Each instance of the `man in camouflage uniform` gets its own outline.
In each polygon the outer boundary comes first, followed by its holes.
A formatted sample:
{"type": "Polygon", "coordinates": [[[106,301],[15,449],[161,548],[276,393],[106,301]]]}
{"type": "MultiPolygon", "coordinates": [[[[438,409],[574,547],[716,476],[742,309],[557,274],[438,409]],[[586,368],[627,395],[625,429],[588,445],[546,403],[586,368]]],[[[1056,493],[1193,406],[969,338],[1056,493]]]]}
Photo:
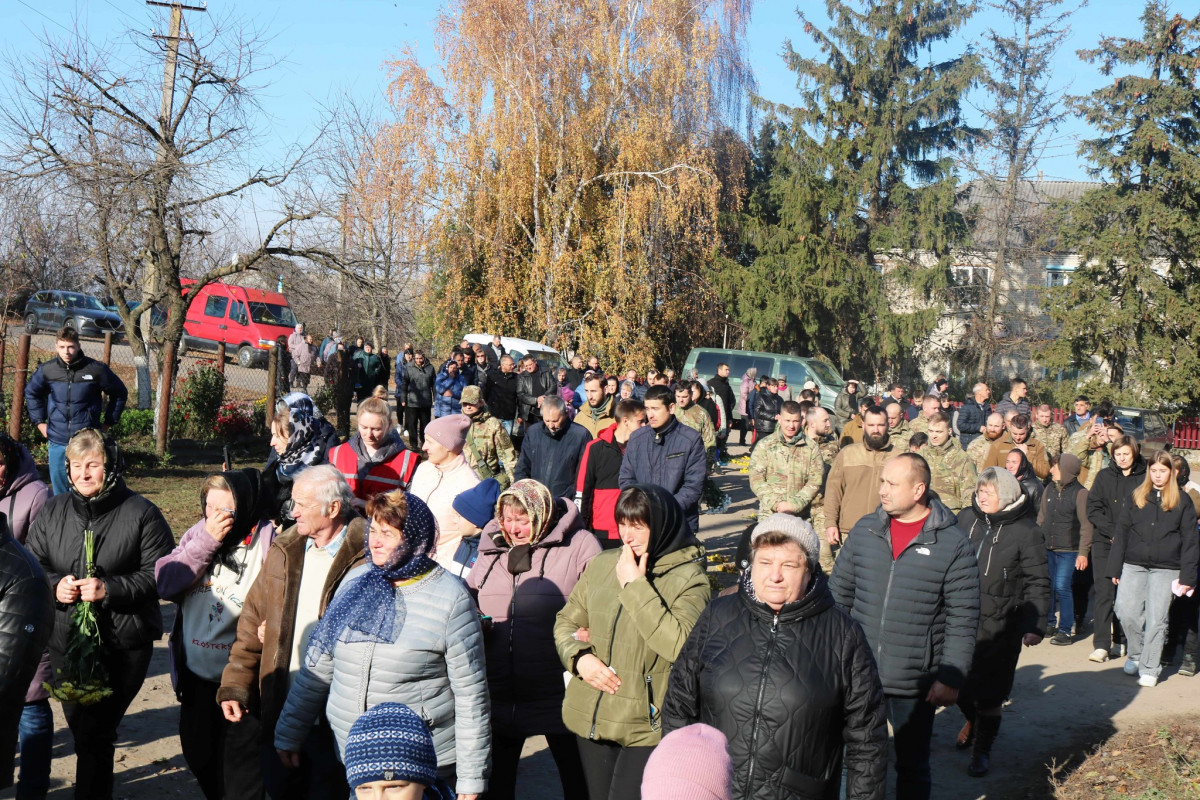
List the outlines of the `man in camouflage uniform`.
{"type": "Polygon", "coordinates": [[[921,412],[915,419],[910,422],[910,428],[912,433],[921,432],[928,434],[929,425],[932,417],[941,412],[940,405],[939,395],[929,394],[922,399],[921,412]]]}
{"type": "Polygon", "coordinates": [[[1052,460],[1064,451],[1069,435],[1065,427],[1053,421],[1051,407],[1047,404],[1040,404],[1034,412],[1033,431],[1033,436],[1045,446],[1048,458],[1052,460]]]}
{"type": "Polygon", "coordinates": [[[908,450],[909,440],[914,432],[909,422],[905,417],[903,407],[900,403],[893,403],[886,407],[889,440],[897,452],[903,452],[908,450]]]}
{"type": "Polygon", "coordinates": [[[1081,485],[1090,491],[1096,476],[1107,464],[1109,456],[1109,446],[1114,435],[1104,421],[1112,416],[1113,411],[1111,402],[1103,401],[1097,405],[1096,413],[1092,415],[1090,424],[1081,427],[1068,438],[1065,451],[1077,456],[1083,465],[1078,479],[1081,485]]]}
{"type": "MultiPolygon", "coordinates": [[[[825,529],[824,496],[825,481],[834,460],[840,450],[840,438],[832,431],[832,421],[828,412],[820,406],[811,406],[805,413],[805,432],[810,444],[820,450],[824,467],[821,480],[821,491],[814,497],[811,507],[811,521],[815,530],[822,533],[825,529]]],[[[820,564],[826,575],[831,574],[835,559],[835,553],[825,537],[821,536],[820,564]]]]}
{"type": "Polygon", "coordinates": [[[679,421],[700,433],[704,448],[709,457],[710,468],[716,445],[716,432],[710,417],[706,411],[692,401],[691,382],[684,380],[679,382],[675,390],[675,399],[674,414],[679,421]]]}
{"type": "Polygon", "coordinates": [[[951,434],[951,420],[948,414],[939,411],[928,423],[929,444],[921,450],[921,455],[929,465],[931,472],[930,488],[937,493],[942,502],[956,514],[963,509],[970,506],[977,481],[977,470],[974,463],[951,434]]]}
{"type": "Polygon", "coordinates": [[[810,519],[811,505],[820,494],[826,469],[820,450],[802,429],[802,415],[799,403],[787,401],[782,406],[776,430],[760,440],[750,458],[748,470],[751,490],[759,499],[758,519],[762,520],[774,513],[786,513],[810,519]]]}
{"type": "Polygon", "coordinates": [[[982,434],[971,441],[966,451],[976,468],[977,472],[981,470],[993,443],[1005,433],[1005,423],[1003,415],[993,412],[987,418],[985,426],[982,430],[982,434]]]}
{"type": "Polygon", "coordinates": [[[491,415],[482,397],[482,393],[478,385],[464,387],[460,400],[462,412],[472,419],[472,423],[467,432],[463,453],[470,465],[483,481],[494,476],[504,490],[513,483],[513,471],[517,461],[517,455],[510,437],[500,420],[491,415]]]}

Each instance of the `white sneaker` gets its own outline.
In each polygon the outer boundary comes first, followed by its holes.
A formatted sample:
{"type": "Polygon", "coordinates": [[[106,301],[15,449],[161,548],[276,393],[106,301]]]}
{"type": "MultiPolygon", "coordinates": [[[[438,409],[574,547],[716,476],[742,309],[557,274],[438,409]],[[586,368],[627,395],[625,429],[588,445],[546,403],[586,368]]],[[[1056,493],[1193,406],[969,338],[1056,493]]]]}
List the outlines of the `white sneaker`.
{"type": "Polygon", "coordinates": [[[1138,682],[1139,686],[1148,688],[1155,687],[1157,683],[1157,677],[1149,674],[1144,674],[1139,677],[1138,682]]]}
{"type": "Polygon", "coordinates": [[[1126,661],[1123,667],[1124,673],[1131,676],[1139,674],[1139,662],[1129,657],[1126,661]]]}
{"type": "Polygon", "coordinates": [[[1099,663],[1103,663],[1109,660],[1109,654],[1107,650],[1101,649],[1096,649],[1089,655],[1088,659],[1093,662],[1099,663]]]}

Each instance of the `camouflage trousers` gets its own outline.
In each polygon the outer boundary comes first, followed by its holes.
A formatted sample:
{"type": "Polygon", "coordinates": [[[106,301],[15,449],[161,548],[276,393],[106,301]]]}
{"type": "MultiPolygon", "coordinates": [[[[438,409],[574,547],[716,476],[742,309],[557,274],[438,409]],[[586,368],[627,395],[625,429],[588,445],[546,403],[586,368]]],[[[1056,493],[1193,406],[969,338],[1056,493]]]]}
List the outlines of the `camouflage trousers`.
{"type": "Polygon", "coordinates": [[[811,522],[820,542],[820,552],[819,561],[822,570],[827,577],[832,574],[837,555],[840,551],[842,544],[830,545],[825,534],[825,517],[822,504],[815,503],[811,515],[811,522]]]}

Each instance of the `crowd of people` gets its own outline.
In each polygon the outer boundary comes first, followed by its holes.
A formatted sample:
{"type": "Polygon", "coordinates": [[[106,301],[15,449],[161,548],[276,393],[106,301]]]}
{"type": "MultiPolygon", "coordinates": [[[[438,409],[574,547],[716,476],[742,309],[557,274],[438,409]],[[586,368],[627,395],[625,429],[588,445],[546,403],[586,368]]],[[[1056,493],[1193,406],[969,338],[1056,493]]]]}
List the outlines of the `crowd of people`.
{"type": "Polygon", "coordinates": [[[1054,424],[1048,405],[1031,407],[1019,379],[994,406],[984,383],[957,405],[940,379],[911,404],[898,383],[876,399],[850,380],[829,411],[818,390],[747,372],[736,395],[725,363],[710,377],[604,372],[595,357],[554,368],[506,353],[499,336],[488,347],[462,342],[437,369],[424,353],[406,346],[393,364],[364,343],[349,355],[335,336],[318,348],[298,325],[299,344],[271,425],[271,451],[263,466],[215,473],[198,486],[198,518],[177,542],[159,509],[125,485],[121,451],[102,430],[119,419],[126,394],[117,377],[82,354],[72,330],[58,332],[58,356],[30,381],[29,413],[51,441],[48,488],[24,445],[0,435],[0,615],[1,731],[7,745],[0,783],[12,783],[12,755],[20,748],[19,798],[45,797],[49,785],[51,718],[45,686],[62,688],[85,647],[104,695],[63,702],[76,756],[76,798],[112,798],[117,727],[146,678],[154,641],[163,635],[162,599],[177,605],[169,649],[183,755],[205,798],[514,798],[525,740],[545,736],[566,800],[705,798],[883,798],[890,746],[899,800],[932,797],[931,732],[937,707],[959,708],[970,776],[987,776],[1022,649],[1043,642],[1067,646],[1085,635],[1091,603],[1092,662],[1124,658],[1123,669],[1143,687],[1154,687],[1174,650],[1182,649],[1181,676],[1196,673],[1199,493],[1184,460],[1164,450],[1144,455],[1115,420],[1111,404],[1079,398],[1065,425],[1054,424]],[[700,510],[724,511],[730,500],[714,482],[736,429],[750,448],[746,472],[759,509],[737,545],[738,581],[714,597],[700,532],[700,510]],[[305,391],[310,370],[331,358],[355,380],[356,426],[342,434],[305,391]]]}

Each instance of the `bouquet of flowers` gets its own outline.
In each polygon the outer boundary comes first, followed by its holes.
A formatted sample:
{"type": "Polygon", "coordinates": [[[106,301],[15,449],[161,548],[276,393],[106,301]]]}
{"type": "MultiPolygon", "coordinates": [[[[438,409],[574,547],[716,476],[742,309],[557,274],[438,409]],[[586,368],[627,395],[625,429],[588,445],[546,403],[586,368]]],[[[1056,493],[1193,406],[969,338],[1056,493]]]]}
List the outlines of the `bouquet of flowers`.
{"type": "MultiPolygon", "coordinates": [[[[102,644],[95,608],[92,602],[82,600],[74,605],[71,614],[71,625],[68,631],[65,658],[65,669],[59,669],[60,679],[57,686],[46,683],[42,684],[52,696],[61,701],[91,705],[112,694],[112,689],[108,685],[107,671],[99,658],[102,644]]],[[[86,530],[84,534],[84,542],[87,578],[95,577],[94,550],[95,540],[94,531],[86,530]]]]}

